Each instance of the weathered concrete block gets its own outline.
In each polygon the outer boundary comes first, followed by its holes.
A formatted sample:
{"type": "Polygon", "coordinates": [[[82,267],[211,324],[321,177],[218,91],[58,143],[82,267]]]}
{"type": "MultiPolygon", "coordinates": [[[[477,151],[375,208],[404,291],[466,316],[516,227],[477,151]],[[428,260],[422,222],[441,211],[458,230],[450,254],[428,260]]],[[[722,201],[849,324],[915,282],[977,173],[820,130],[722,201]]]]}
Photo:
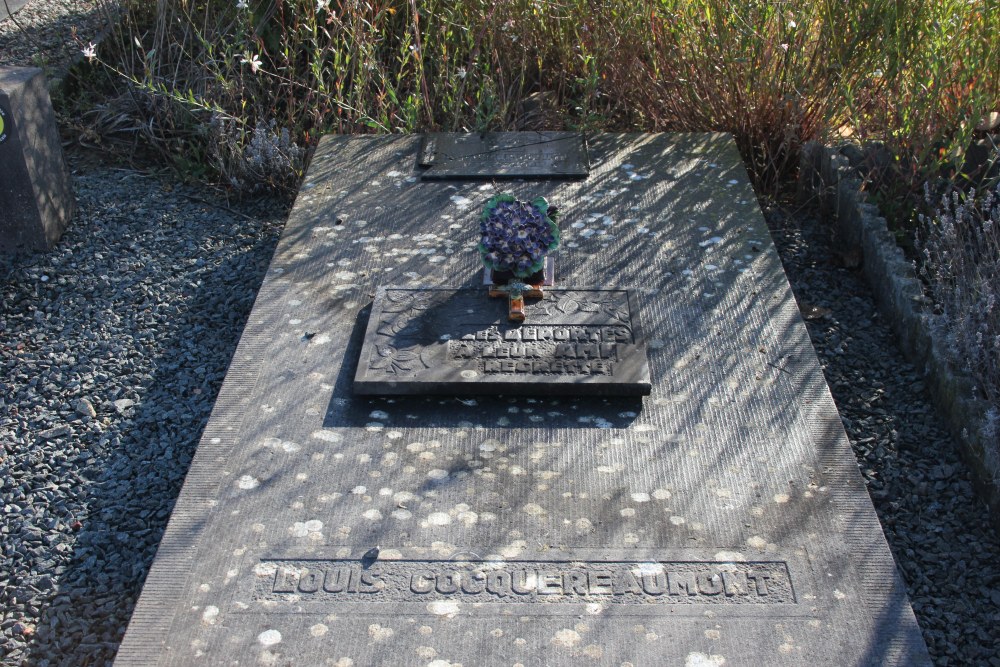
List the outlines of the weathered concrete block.
{"type": "Polygon", "coordinates": [[[54,115],[42,69],[0,67],[0,162],[3,166],[3,175],[0,179],[0,252],[49,249],[60,238],[75,210],[75,204],[68,170],[64,161],[54,115]]]}

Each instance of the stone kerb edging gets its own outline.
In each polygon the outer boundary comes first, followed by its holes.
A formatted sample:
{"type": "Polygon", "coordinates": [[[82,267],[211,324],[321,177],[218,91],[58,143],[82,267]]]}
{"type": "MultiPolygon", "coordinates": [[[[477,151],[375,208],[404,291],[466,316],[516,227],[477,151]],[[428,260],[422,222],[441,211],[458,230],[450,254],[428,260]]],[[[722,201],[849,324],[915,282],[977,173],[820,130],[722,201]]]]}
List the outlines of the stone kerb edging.
{"type": "Polygon", "coordinates": [[[815,142],[808,142],[801,153],[798,193],[800,200],[818,202],[823,221],[832,224],[838,242],[851,249],[860,251],[863,270],[873,290],[880,313],[891,325],[906,356],[923,370],[932,401],[960,445],[963,456],[972,471],[976,490],[988,505],[992,524],[1000,531],[1000,463],[996,442],[991,442],[984,432],[986,403],[973,397],[973,380],[949,361],[945,346],[930,325],[928,312],[929,300],[925,297],[912,265],[895,242],[876,206],[866,202],[858,172],[840,151],[815,142]]]}

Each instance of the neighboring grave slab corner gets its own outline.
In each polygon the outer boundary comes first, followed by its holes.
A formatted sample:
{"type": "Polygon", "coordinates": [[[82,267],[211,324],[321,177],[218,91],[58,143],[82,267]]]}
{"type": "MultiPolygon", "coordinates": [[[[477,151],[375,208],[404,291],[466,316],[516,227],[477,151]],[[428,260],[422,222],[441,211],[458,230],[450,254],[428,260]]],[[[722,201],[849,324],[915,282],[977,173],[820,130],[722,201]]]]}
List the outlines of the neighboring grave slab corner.
{"type": "Polygon", "coordinates": [[[70,175],[62,151],[59,134],[43,70],[36,68],[0,67],[0,165],[4,166],[0,180],[0,209],[5,213],[0,220],[0,252],[49,250],[60,239],[75,211],[76,206],[72,191],[70,175]]]}

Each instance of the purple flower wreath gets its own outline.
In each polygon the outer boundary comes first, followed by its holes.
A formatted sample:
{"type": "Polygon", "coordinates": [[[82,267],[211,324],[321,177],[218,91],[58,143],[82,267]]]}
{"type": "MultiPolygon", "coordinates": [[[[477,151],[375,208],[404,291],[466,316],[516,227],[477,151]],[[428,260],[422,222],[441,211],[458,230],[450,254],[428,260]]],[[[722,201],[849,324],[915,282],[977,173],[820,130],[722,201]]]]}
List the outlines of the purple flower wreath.
{"type": "Polygon", "coordinates": [[[545,255],[557,247],[560,240],[560,233],[556,222],[557,212],[555,207],[550,207],[544,197],[538,197],[530,202],[524,202],[507,193],[494,196],[486,204],[480,218],[481,239],[478,247],[484,265],[496,272],[510,272],[516,277],[523,279],[543,269],[545,255]]]}

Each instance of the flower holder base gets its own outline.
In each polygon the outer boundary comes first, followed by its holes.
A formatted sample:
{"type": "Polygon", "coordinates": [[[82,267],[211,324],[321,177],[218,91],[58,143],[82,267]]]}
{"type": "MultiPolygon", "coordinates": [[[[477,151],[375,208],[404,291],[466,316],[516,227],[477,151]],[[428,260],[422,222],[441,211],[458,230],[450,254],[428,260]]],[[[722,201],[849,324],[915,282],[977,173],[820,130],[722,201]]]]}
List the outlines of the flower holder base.
{"type": "Polygon", "coordinates": [[[512,272],[500,271],[494,271],[488,267],[485,268],[483,284],[487,286],[489,296],[494,298],[501,297],[508,297],[508,320],[515,322],[523,322],[525,318],[525,298],[541,299],[545,296],[543,287],[554,285],[554,260],[550,257],[545,257],[542,270],[524,278],[515,277],[512,272]]]}

